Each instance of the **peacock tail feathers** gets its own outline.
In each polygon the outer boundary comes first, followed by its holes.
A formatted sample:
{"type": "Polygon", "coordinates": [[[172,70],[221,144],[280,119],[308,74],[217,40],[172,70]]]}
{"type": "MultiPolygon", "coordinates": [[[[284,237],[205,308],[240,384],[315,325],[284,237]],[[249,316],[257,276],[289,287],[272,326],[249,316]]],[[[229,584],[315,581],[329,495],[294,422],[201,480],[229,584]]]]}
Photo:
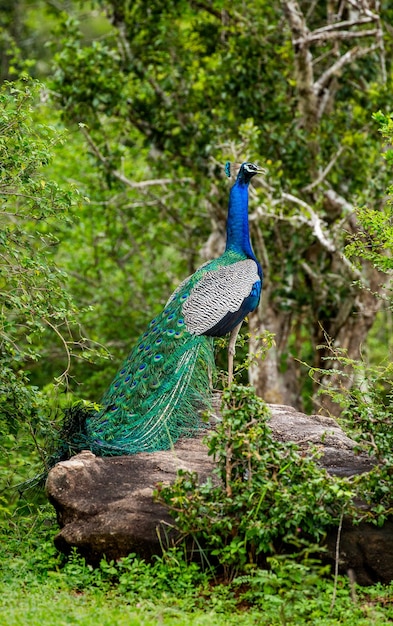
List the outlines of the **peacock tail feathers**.
{"type": "Polygon", "coordinates": [[[185,281],[170,299],[161,314],[151,321],[148,327],[118,371],[111,385],[101,400],[102,409],[86,421],[86,438],[90,449],[97,454],[106,455],[131,454],[144,451],[149,452],[169,448],[181,436],[190,436],[204,425],[199,413],[210,406],[210,382],[214,364],[213,338],[191,334],[187,329],[181,307],[187,299],[194,280],[194,276],[189,281],[185,281]]]}

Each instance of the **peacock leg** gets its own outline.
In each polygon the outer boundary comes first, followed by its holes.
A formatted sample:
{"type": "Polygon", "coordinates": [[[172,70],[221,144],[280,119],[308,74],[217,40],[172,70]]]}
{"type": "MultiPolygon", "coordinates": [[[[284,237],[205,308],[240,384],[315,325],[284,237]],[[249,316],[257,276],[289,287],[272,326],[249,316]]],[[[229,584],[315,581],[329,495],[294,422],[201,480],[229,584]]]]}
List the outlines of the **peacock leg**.
{"type": "Polygon", "coordinates": [[[236,352],[235,348],[237,337],[241,328],[242,322],[239,323],[231,332],[229,340],[228,351],[228,388],[232,384],[233,376],[233,369],[234,357],[236,352]]]}

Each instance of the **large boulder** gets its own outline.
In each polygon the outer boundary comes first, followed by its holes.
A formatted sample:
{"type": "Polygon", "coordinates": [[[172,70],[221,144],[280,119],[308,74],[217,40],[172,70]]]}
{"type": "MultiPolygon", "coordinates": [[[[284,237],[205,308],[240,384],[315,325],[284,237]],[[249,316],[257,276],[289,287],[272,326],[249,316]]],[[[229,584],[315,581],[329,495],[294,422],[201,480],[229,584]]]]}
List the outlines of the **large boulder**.
{"type": "MultiPolygon", "coordinates": [[[[109,458],[97,457],[89,451],[84,451],[71,459],[57,464],[49,473],[46,487],[49,498],[56,510],[61,529],[55,539],[58,549],[67,553],[74,545],[91,563],[96,564],[104,555],[109,559],[118,559],[132,552],[146,558],[161,552],[176,536],[172,519],[164,507],[153,500],[152,493],[158,482],[169,483],[173,482],[179,469],[197,472],[200,481],[204,481],[212,472],[214,464],[201,435],[195,438],[179,440],[172,450],[109,458]]],[[[306,451],[311,445],[321,450],[320,464],[333,474],[347,476],[369,471],[374,463],[367,455],[355,453],[355,443],[349,439],[332,418],[305,415],[288,406],[271,405],[270,426],[276,438],[283,441],[293,441],[306,451]]],[[[340,571],[352,569],[358,582],[362,584],[371,584],[378,581],[387,582],[393,579],[393,523],[386,523],[383,529],[365,524],[356,527],[344,522],[340,545],[340,571]]],[[[336,531],[327,541],[334,556],[336,531]]]]}

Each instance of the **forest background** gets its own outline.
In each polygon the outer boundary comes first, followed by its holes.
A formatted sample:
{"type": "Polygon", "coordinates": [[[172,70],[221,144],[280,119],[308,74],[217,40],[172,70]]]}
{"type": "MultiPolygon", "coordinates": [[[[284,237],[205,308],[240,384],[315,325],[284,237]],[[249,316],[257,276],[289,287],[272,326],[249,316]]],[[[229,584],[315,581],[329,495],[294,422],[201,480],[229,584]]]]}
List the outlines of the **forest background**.
{"type": "Polygon", "coordinates": [[[385,276],[371,262],[350,257],[347,245],[358,235],[354,249],[383,250],[386,243],[374,232],[361,240],[359,216],[363,206],[387,219],[386,198],[392,170],[389,159],[383,158],[378,112],[389,113],[391,88],[391,11],[386,3],[255,3],[232,8],[224,2],[152,2],[148,7],[138,2],[5,2],[1,11],[1,78],[3,85],[1,216],[5,252],[2,256],[2,367],[0,400],[1,418],[15,425],[40,411],[33,406],[55,387],[86,400],[98,401],[117,367],[144,326],[160,310],[174,287],[203,261],[222,252],[229,182],[222,171],[225,161],[258,160],[268,171],[252,190],[250,217],[253,245],[266,275],[261,307],[250,319],[250,348],[253,353],[274,341],[265,358],[253,360],[248,371],[251,382],[267,402],[286,403],[309,412],[321,407],[338,413],[331,400],[317,395],[324,376],[318,369],[338,366],[330,357],[332,345],[347,351],[347,357],[377,363],[387,358],[391,334],[391,316],[385,276]],[[41,80],[41,87],[26,77],[41,80]]]}
{"type": "MultiPolygon", "coordinates": [[[[389,281],[392,243],[390,185],[393,159],[390,148],[391,119],[393,12],[389,2],[359,1],[245,2],[170,0],[166,2],[3,0],[0,12],[0,429],[2,492],[40,468],[40,451],[61,407],[78,398],[96,403],[137,336],[162,307],[173,289],[203,261],[222,252],[229,185],[224,173],[224,162],[257,161],[267,172],[251,189],[250,216],[252,243],[266,275],[260,309],[250,317],[238,363],[248,352],[265,355],[237,373],[238,381],[249,381],[267,402],[290,404],[302,410],[341,413],[336,397],[318,393],[328,383],[332,389],[350,390],[374,383],[390,407],[391,298],[389,281]]],[[[225,350],[216,359],[225,368],[225,350]]]]}

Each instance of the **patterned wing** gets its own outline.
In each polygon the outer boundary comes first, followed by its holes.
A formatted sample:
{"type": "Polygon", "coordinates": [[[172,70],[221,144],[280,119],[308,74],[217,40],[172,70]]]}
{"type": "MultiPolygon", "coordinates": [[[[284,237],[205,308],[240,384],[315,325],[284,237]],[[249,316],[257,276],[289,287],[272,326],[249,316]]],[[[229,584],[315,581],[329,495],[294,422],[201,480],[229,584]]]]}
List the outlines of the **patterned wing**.
{"type": "Polygon", "coordinates": [[[182,307],[182,311],[187,330],[191,333],[196,335],[207,334],[223,335],[243,320],[245,316],[257,306],[261,288],[261,283],[256,262],[251,259],[246,259],[232,264],[220,267],[216,270],[208,270],[191,290],[182,307]]]}

